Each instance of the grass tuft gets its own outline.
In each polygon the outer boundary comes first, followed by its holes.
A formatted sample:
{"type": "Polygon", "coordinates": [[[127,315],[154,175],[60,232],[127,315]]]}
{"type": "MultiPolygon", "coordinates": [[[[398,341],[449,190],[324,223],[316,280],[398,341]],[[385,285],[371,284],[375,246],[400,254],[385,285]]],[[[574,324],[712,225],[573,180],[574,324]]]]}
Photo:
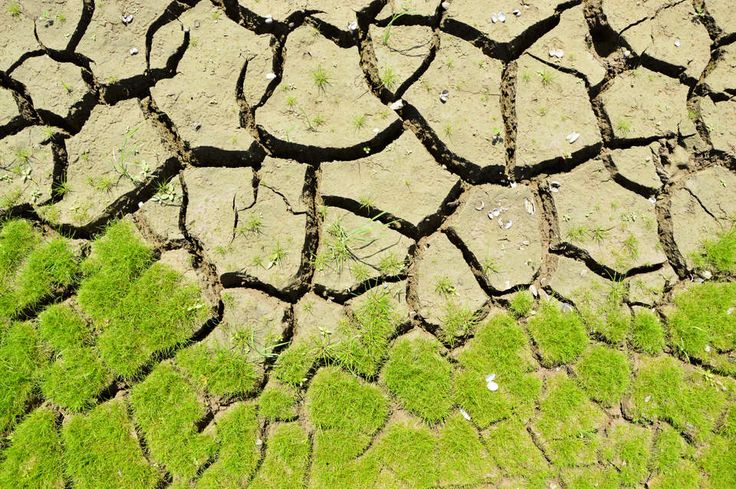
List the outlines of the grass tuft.
{"type": "Polygon", "coordinates": [[[0,380],[0,432],[4,432],[15,425],[17,419],[25,411],[27,402],[36,394],[36,385],[39,369],[42,365],[43,359],[38,346],[35,331],[31,323],[13,323],[9,326],[0,329],[0,380]]]}
{"type": "Polygon", "coordinates": [[[594,346],[582,355],[575,367],[576,374],[581,385],[591,398],[602,403],[605,407],[610,407],[619,402],[629,385],[630,370],[627,359],[624,353],[602,346],[594,346]]]}
{"type": "Polygon", "coordinates": [[[85,410],[96,404],[98,394],[108,385],[112,382],[113,378],[108,369],[104,366],[95,352],[89,347],[66,348],[61,355],[44,373],[44,378],[41,386],[44,396],[61,406],[75,412],[85,410]]]}
{"type": "Polygon", "coordinates": [[[284,424],[277,424],[271,429],[268,439],[268,444],[264,460],[254,481],[249,487],[253,489],[283,489],[303,487],[303,483],[309,459],[309,440],[304,430],[297,422],[284,424]]]}
{"type": "Polygon", "coordinates": [[[259,397],[259,414],[269,421],[288,421],[296,418],[297,414],[296,406],[297,400],[297,393],[295,389],[287,385],[277,384],[271,384],[265,388],[259,397]]]}
{"type": "Polygon", "coordinates": [[[539,313],[529,321],[529,329],[533,338],[539,349],[543,365],[549,367],[570,363],[577,359],[586,346],[588,339],[581,317],[575,312],[562,312],[557,304],[552,302],[543,304],[539,313]]]}
{"type": "Polygon", "coordinates": [[[736,273],[736,225],[727,231],[722,232],[717,235],[716,239],[707,240],[703,243],[701,251],[693,256],[695,265],[701,268],[706,268],[721,272],[732,273],[736,273]]]}
{"type": "Polygon", "coordinates": [[[242,396],[252,391],[255,386],[258,375],[253,364],[249,362],[245,356],[238,351],[220,346],[210,347],[203,343],[199,343],[180,351],[176,358],[177,363],[192,379],[197,386],[213,395],[222,396],[242,396]]]}
{"type": "Polygon", "coordinates": [[[648,310],[638,310],[635,314],[632,323],[631,345],[637,350],[652,355],[660,354],[665,345],[665,337],[661,322],[655,312],[648,310]]]}

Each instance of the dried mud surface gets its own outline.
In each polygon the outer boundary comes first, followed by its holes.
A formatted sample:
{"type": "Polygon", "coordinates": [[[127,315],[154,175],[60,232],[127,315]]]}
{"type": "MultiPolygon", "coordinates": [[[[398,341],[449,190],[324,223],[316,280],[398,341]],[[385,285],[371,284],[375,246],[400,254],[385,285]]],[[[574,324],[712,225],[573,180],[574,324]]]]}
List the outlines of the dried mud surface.
{"type": "MultiPolygon", "coordinates": [[[[23,1],[19,17],[0,12],[0,219],[19,216],[78,240],[90,240],[117,218],[129,219],[159,252],[181,262],[191,257],[192,273],[220,308],[204,342],[229,334],[217,325],[256,315],[287,347],[320,326],[302,306],[316,304],[326,322],[349,310],[372,288],[395,287],[402,314],[402,331],[423,330],[439,337],[442,298],[435,285],[440,276],[451,279],[460,303],[482,317],[507,306],[511,293],[531,288],[574,306],[579,289],[623,280],[628,288],[626,307],[664,308],[676,290],[699,278],[690,257],[704,239],[730,226],[736,213],[736,15],[727,1],[658,1],[595,0],[486,2],[466,0],[408,2],[410,13],[400,16],[401,0],[267,2],[197,0],[110,2],[23,1]],[[353,267],[320,264],[315,258],[328,248],[336,222],[361,232],[353,267]],[[574,232],[581,227],[606,230],[601,239],[585,239],[574,232]],[[491,11],[506,10],[506,23],[491,23],[491,11]],[[236,305],[222,303],[225,292],[244,296],[236,305]],[[65,14],[65,22],[43,19],[48,10],[65,14]],[[320,69],[329,77],[322,87],[314,82],[320,69]],[[119,20],[127,12],[135,16],[128,26],[119,20]],[[549,55],[556,48],[565,51],[562,59],[549,55]],[[574,131],[580,135],[572,144],[565,138],[574,131]],[[391,258],[397,267],[380,266],[391,258]]],[[[605,411],[611,422],[629,422],[616,407],[605,411]]],[[[472,333],[445,347],[461,349],[472,333]]],[[[130,385],[121,385],[116,395],[125,396],[130,385]]],[[[553,375],[537,364],[539,377],[553,375]]]]}

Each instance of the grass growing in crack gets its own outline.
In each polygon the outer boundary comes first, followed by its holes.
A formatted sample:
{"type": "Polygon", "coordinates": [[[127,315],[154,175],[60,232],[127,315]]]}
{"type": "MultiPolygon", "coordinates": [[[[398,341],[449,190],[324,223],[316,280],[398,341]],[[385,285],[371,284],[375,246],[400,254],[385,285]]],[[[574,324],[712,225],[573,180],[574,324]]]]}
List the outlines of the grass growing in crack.
{"type": "Polygon", "coordinates": [[[220,396],[242,396],[254,389],[257,378],[257,374],[254,367],[243,354],[237,351],[220,346],[210,347],[202,342],[182,350],[177,355],[176,362],[190,377],[195,385],[201,389],[213,395],[220,396]]]}
{"type": "Polygon", "coordinates": [[[381,86],[382,86],[389,90],[393,90],[396,86],[398,82],[398,76],[392,68],[387,66],[382,71],[380,76],[381,86]]]}
{"type": "Polygon", "coordinates": [[[437,455],[436,450],[437,444],[436,437],[428,427],[409,422],[390,422],[386,428],[382,437],[376,442],[375,453],[382,463],[402,481],[410,487],[425,488],[436,487],[439,476],[439,469],[436,462],[437,455]],[[399,453],[404,454],[400,457],[396,457],[399,453]]]}
{"type": "Polygon", "coordinates": [[[215,451],[215,443],[211,437],[196,432],[195,423],[205,415],[204,405],[198,400],[195,390],[169,365],[163,364],[155,368],[145,381],[137,385],[132,389],[130,398],[134,411],[137,424],[142,428],[151,454],[155,460],[164,464],[173,475],[188,478],[194,477],[198,469],[215,451]]]}
{"type": "Polygon", "coordinates": [[[439,486],[458,485],[469,485],[478,482],[490,468],[490,459],[479,438],[474,428],[462,418],[461,414],[453,414],[440,429],[438,437],[438,449],[441,454],[438,458],[439,474],[439,486]]]}
{"type": "Polygon", "coordinates": [[[588,341],[583,322],[580,316],[575,312],[562,312],[557,304],[552,302],[547,302],[542,305],[538,314],[529,320],[529,329],[532,336],[539,349],[543,365],[551,367],[569,363],[577,359],[583,351],[588,341]]]}
{"type": "Polygon", "coordinates": [[[309,345],[303,344],[291,346],[279,355],[275,364],[273,372],[276,378],[285,383],[295,386],[300,386],[305,382],[309,371],[316,360],[309,345]]]}
{"type": "Polygon", "coordinates": [[[330,85],[330,76],[326,70],[320,65],[319,65],[316,70],[311,73],[313,82],[316,88],[321,92],[325,92],[328,85],[330,85]]]}
{"type": "Polygon", "coordinates": [[[442,420],[448,415],[451,405],[451,366],[447,360],[440,355],[439,350],[441,346],[437,341],[419,338],[411,340],[407,339],[401,339],[396,342],[390,351],[388,360],[383,370],[383,378],[390,391],[394,394],[405,409],[429,423],[435,423],[442,420]]]}
{"type": "Polygon", "coordinates": [[[25,410],[27,402],[37,393],[36,386],[40,368],[44,360],[39,349],[35,330],[30,323],[13,323],[6,325],[0,322],[2,329],[0,333],[0,356],[3,360],[0,364],[0,432],[4,432],[14,426],[18,418],[25,410]]]}
{"type": "Polygon", "coordinates": [[[404,267],[404,261],[402,260],[393,253],[389,253],[384,255],[379,262],[378,267],[381,273],[385,275],[397,275],[403,271],[404,267]]]}
{"type": "Polygon", "coordinates": [[[648,467],[649,451],[652,435],[649,429],[626,423],[617,423],[609,431],[607,440],[601,450],[600,459],[602,463],[609,464],[620,469],[616,478],[622,487],[636,487],[643,483],[649,474],[648,467]]]}
{"type": "Polygon", "coordinates": [[[509,309],[514,317],[519,318],[526,316],[530,313],[534,305],[534,299],[529,291],[519,291],[513,295],[509,303],[509,309]]]}
{"type": "Polygon", "coordinates": [[[284,424],[278,424],[272,427],[268,437],[269,441],[264,460],[256,477],[249,487],[256,489],[269,489],[279,487],[302,487],[309,460],[310,444],[306,433],[298,422],[284,424]]]}
{"type": "Polygon", "coordinates": [[[440,339],[444,342],[451,346],[455,345],[459,338],[473,331],[478,323],[478,318],[476,312],[450,300],[446,303],[445,308],[444,315],[441,322],[440,339]]]}
{"type": "Polygon", "coordinates": [[[56,427],[55,414],[50,408],[39,408],[31,413],[16,429],[10,441],[10,446],[4,450],[2,463],[0,465],[0,487],[7,488],[27,489],[40,488],[65,488],[64,473],[63,446],[56,427]]]}
{"type": "Polygon", "coordinates": [[[97,407],[86,416],[73,416],[65,423],[62,431],[65,449],[65,468],[75,487],[83,489],[111,489],[119,487],[134,489],[146,489],[154,486],[159,478],[157,471],[146,462],[138,442],[132,435],[134,427],[128,416],[124,400],[113,400],[97,407]]]}
{"type": "Polygon", "coordinates": [[[76,348],[90,343],[92,337],[92,333],[91,329],[79,313],[67,304],[55,304],[50,306],[38,315],[38,330],[40,338],[55,351],[62,351],[67,349],[76,348]]]}

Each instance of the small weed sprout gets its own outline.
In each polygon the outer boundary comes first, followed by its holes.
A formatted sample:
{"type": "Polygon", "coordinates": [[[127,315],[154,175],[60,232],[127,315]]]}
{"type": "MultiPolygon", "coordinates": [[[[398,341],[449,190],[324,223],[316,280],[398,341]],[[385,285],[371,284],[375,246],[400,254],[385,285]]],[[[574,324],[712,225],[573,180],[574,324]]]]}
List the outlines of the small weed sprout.
{"type": "Polygon", "coordinates": [[[180,198],[176,191],[175,185],[171,182],[162,182],[158,184],[156,193],[151,200],[162,205],[176,205],[180,198]]]}
{"type": "Polygon", "coordinates": [[[409,11],[403,11],[394,14],[388,24],[384,32],[382,38],[382,44],[388,46],[391,36],[391,30],[394,23],[401,17],[407,14],[409,11]]]}
{"type": "Polygon", "coordinates": [[[379,269],[383,275],[397,275],[403,270],[404,266],[404,262],[397,257],[394,253],[389,253],[382,258],[379,263],[379,269]]]}
{"type": "Polygon", "coordinates": [[[355,117],[352,122],[354,129],[357,131],[365,127],[366,123],[366,116],[367,115],[363,114],[355,117]]]}
{"type": "Polygon", "coordinates": [[[386,67],[382,72],[380,77],[382,86],[389,90],[393,90],[396,85],[398,81],[398,77],[394,70],[390,67],[386,67]]]}
{"type": "Polygon", "coordinates": [[[590,232],[587,227],[583,226],[575,226],[568,230],[567,237],[570,241],[575,242],[581,242],[585,241],[588,237],[590,232]]]}
{"type": "Polygon", "coordinates": [[[597,226],[590,231],[590,236],[593,241],[599,245],[603,243],[608,237],[612,228],[604,228],[597,226]]]}
{"type": "Polygon", "coordinates": [[[495,274],[499,273],[500,269],[496,260],[489,257],[484,260],[481,264],[483,271],[486,275],[495,274]]]}
{"type": "Polygon", "coordinates": [[[241,235],[248,234],[262,234],[263,222],[262,216],[258,214],[253,213],[250,214],[241,227],[238,228],[241,235]]]}
{"type": "Polygon", "coordinates": [[[450,278],[445,276],[437,278],[435,282],[435,292],[439,295],[445,298],[451,297],[456,294],[456,289],[450,278]]]}
{"type": "Polygon", "coordinates": [[[312,73],[313,84],[317,87],[320,92],[325,92],[327,86],[330,85],[330,78],[328,73],[324,69],[321,65],[312,73]]]}
{"type": "Polygon", "coordinates": [[[624,136],[628,136],[631,132],[632,128],[632,126],[629,120],[624,118],[619,120],[618,120],[616,124],[616,129],[620,134],[624,136]]]}
{"type": "Polygon", "coordinates": [[[320,127],[326,124],[326,119],[321,114],[317,114],[312,120],[313,125],[316,127],[320,127]]]}
{"type": "Polygon", "coordinates": [[[375,208],[375,202],[371,197],[367,196],[363,196],[359,197],[359,203],[361,208],[366,209],[371,209],[375,208]]]}
{"type": "Polygon", "coordinates": [[[7,8],[7,12],[10,16],[14,18],[18,18],[22,13],[22,8],[19,2],[17,1],[11,1],[8,6],[7,8]]]}
{"type": "Polygon", "coordinates": [[[110,192],[115,185],[114,181],[108,177],[102,177],[98,178],[88,177],[87,180],[87,184],[96,190],[106,192],[110,192]]]}
{"type": "Polygon", "coordinates": [[[356,262],[350,266],[350,272],[354,279],[358,282],[363,282],[367,280],[371,277],[371,271],[369,267],[365,264],[361,262],[356,262]]]}
{"type": "Polygon", "coordinates": [[[295,96],[291,95],[288,95],[286,99],[286,103],[287,107],[292,108],[293,108],[296,106],[297,100],[295,96]]]}
{"type": "Polygon", "coordinates": [[[540,78],[541,82],[543,86],[548,87],[552,84],[554,80],[554,76],[553,73],[546,69],[541,70],[536,73],[540,76],[540,78]]]}

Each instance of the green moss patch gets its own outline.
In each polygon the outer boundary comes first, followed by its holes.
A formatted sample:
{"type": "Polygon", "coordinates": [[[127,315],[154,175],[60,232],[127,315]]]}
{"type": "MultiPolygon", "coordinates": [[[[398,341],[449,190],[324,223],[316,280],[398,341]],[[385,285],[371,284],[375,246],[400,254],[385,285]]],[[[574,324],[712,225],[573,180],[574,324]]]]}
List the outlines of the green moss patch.
{"type": "Polygon", "coordinates": [[[15,430],[10,446],[4,450],[2,462],[0,466],[0,488],[7,489],[34,489],[38,488],[61,489],[65,488],[62,457],[63,449],[61,439],[56,428],[55,415],[50,409],[40,408],[29,415],[15,430]]]}
{"type": "Polygon", "coordinates": [[[98,394],[113,381],[113,377],[94,351],[88,347],[66,348],[60,358],[47,368],[41,385],[44,396],[59,405],[74,411],[80,411],[88,408],[96,404],[98,394]]]}
{"type": "Polygon", "coordinates": [[[531,311],[534,305],[534,299],[529,291],[520,291],[513,295],[509,303],[509,310],[514,317],[521,318],[528,315],[531,311]]]}
{"type": "Polygon", "coordinates": [[[529,330],[539,350],[544,365],[549,367],[574,362],[585,348],[588,338],[581,318],[576,312],[562,312],[556,303],[548,302],[543,305],[539,313],[529,321],[529,330]]]}
{"type": "Polygon", "coordinates": [[[194,383],[211,394],[221,396],[242,396],[253,390],[258,376],[254,366],[240,351],[222,346],[211,346],[201,343],[182,350],[176,355],[177,363],[192,379],[194,383]]]}
{"type": "Polygon", "coordinates": [[[50,306],[43,311],[39,315],[38,329],[41,339],[55,351],[60,352],[66,349],[79,347],[89,343],[92,338],[92,333],[91,329],[83,318],[73,308],[66,304],[55,304],[50,306]]]}
{"type": "Polygon", "coordinates": [[[451,367],[448,361],[439,354],[440,343],[436,341],[422,338],[410,339],[403,338],[398,340],[392,348],[383,372],[384,381],[389,389],[398,399],[405,409],[432,423],[442,420],[448,413],[451,406],[451,367]]]}
{"type": "Polygon", "coordinates": [[[289,489],[302,487],[309,459],[309,441],[306,433],[298,423],[286,423],[273,426],[268,437],[267,447],[265,457],[257,476],[249,487],[253,489],[289,489]]]}
{"type": "Polygon", "coordinates": [[[213,438],[197,433],[195,423],[205,415],[204,405],[198,399],[195,391],[169,364],[162,364],[152,371],[146,380],[132,388],[131,400],[138,425],[142,428],[151,453],[154,458],[165,465],[173,475],[188,478],[193,477],[199,468],[214,452],[215,446],[213,438]]]}
{"type": "Polygon", "coordinates": [[[157,471],[147,464],[140,447],[133,436],[134,430],[133,424],[128,418],[126,407],[122,400],[113,400],[97,407],[85,416],[74,416],[63,427],[63,437],[66,450],[65,457],[66,470],[76,488],[87,489],[110,489],[123,487],[133,489],[151,489],[157,486],[159,477],[157,471]]]}
{"type": "Polygon", "coordinates": [[[649,451],[651,444],[651,433],[649,429],[623,422],[619,422],[609,429],[607,437],[600,453],[601,461],[618,469],[618,479],[622,487],[637,487],[646,480],[649,473],[648,467],[649,451]]]}
{"type": "Polygon", "coordinates": [[[658,316],[652,311],[644,309],[638,309],[634,315],[632,323],[632,330],[630,342],[633,347],[638,351],[654,355],[661,353],[665,345],[665,337],[663,328],[658,316]]]}
{"type": "Polygon", "coordinates": [[[505,477],[512,479],[521,479],[526,481],[530,487],[548,487],[547,483],[552,477],[552,471],[543,454],[533,442],[523,423],[516,419],[511,419],[497,423],[490,427],[484,435],[484,440],[489,453],[495,465],[499,467],[505,477]]]}
{"type": "Polygon", "coordinates": [[[692,286],[687,290],[676,295],[674,299],[675,309],[669,316],[670,329],[673,346],[689,357],[710,365],[727,374],[736,374],[736,366],[727,353],[736,349],[736,283],[703,283],[692,286]]]}
{"type": "Polygon", "coordinates": [[[528,419],[532,413],[535,399],[539,396],[541,381],[531,373],[535,370],[528,341],[522,330],[509,315],[499,315],[492,318],[479,328],[475,336],[458,356],[459,368],[454,377],[454,394],[455,402],[469,413],[475,423],[483,428],[498,420],[514,416],[528,419]],[[486,378],[490,374],[496,374],[495,381],[499,387],[495,392],[488,390],[486,378]]]}
{"type": "Polygon", "coordinates": [[[40,368],[43,364],[43,357],[40,353],[35,330],[30,323],[12,323],[7,327],[0,328],[0,384],[0,431],[4,432],[14,425],[17,417],[23,413],[27,403],[37,392],[36,385],[40,368]]]}
{"type": "Polygon", "coordinates": [[[288,421],[294,419],[297,415],[296,402],[297,404],[297,390],[290,386],[272,382],[264,390],[259,397],[259,414],[268,421],[288,421]]]}
{"type": "Polygon", "coordinates": [[[315,361],[315,357],[309,345],[303,343],[292,345],[280,354],[274,366],[273,375],[279,380],[285,383],[295,386],[300,386],[307,380],[307,376],[315,361]]]}
{"type": "Polygon", "coordinates": [[[612,406],[620,401],[630,382],[630,368],[625,354],[621,352],[602,346],[594,346],[586,351],[575,366],[575,370],[579,383],[590,397],[608,407],[612,406]]]}

